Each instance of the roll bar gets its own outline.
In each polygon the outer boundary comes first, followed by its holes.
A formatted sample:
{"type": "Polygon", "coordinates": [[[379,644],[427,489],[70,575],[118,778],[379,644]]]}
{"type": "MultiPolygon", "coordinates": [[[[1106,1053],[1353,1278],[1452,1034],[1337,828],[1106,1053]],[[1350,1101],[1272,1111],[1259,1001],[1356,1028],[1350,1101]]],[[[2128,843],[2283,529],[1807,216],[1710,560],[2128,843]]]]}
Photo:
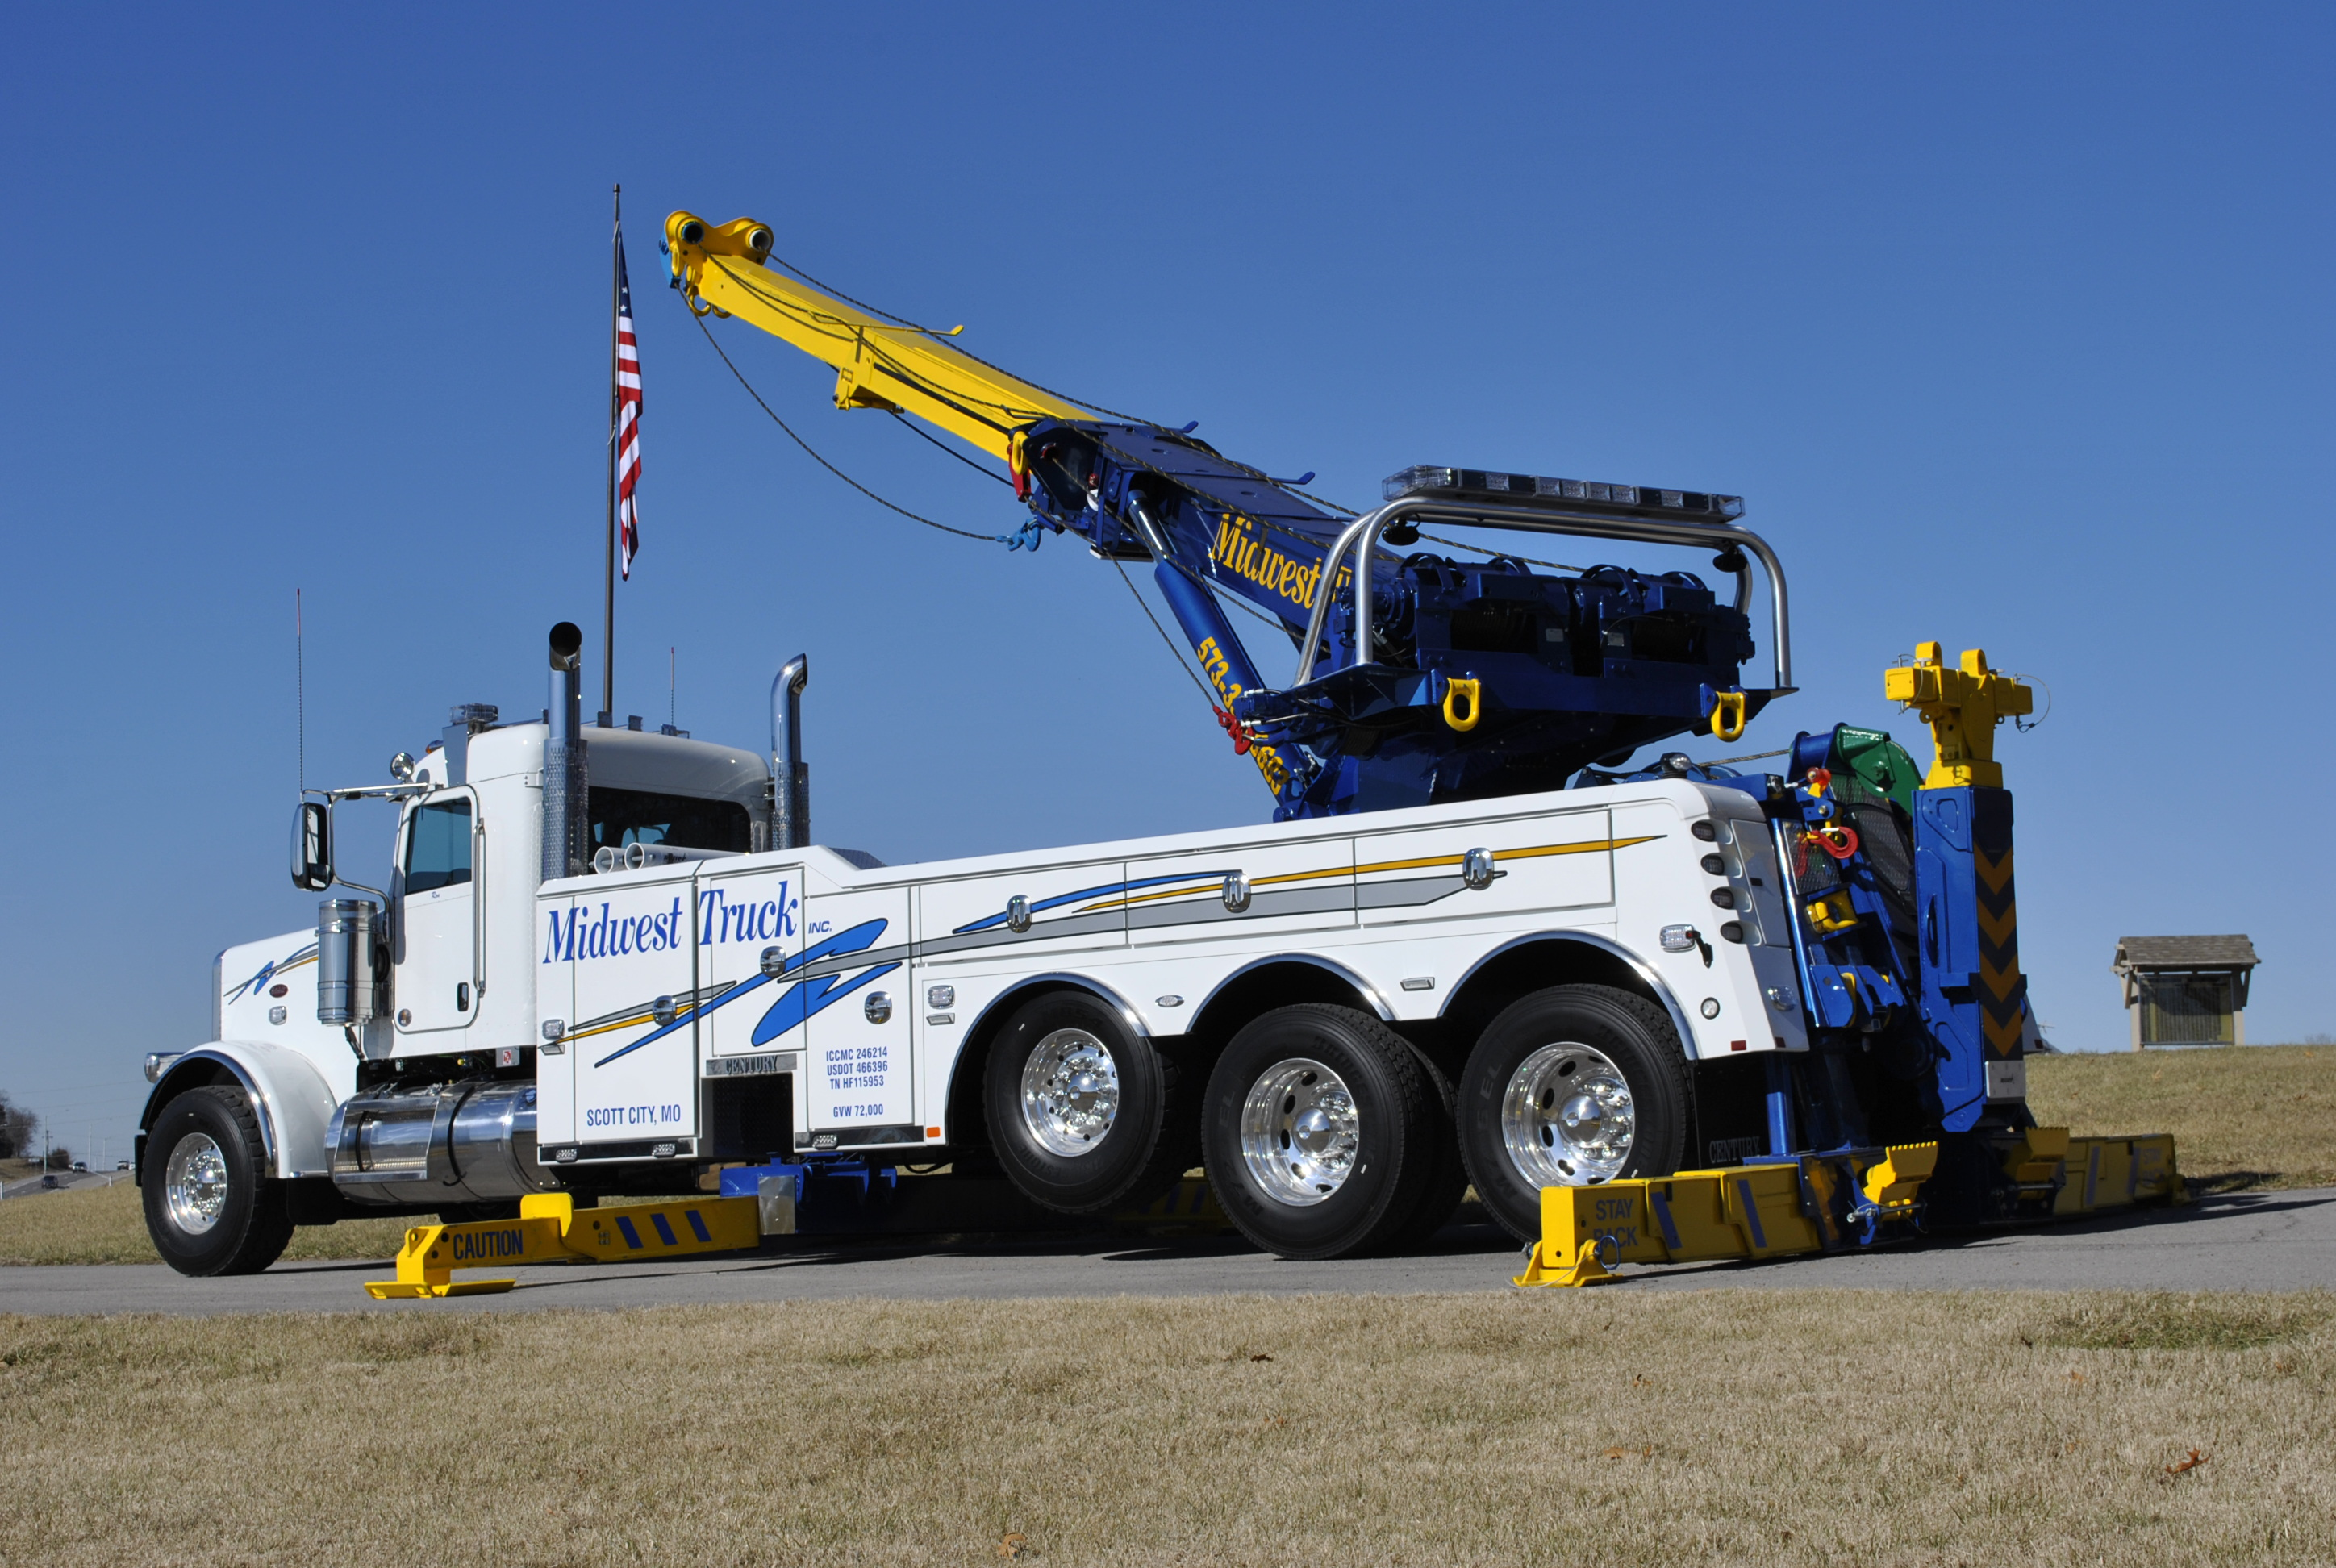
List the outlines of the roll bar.
{"type": "MultiPolygon", "coordinates": [[[[1655,519],[1621,518],[1486,502],[1467,502],[1414,495],[1400,497],[1357,518],[1338,537],[1325,558],[1292,685],[1299,687],[1310,682],[1341,560],[1352,552],[1360,568],[1354,572],[1358,666],[1371,663],[1372,573],[1368,569],[1382,533],[1393,524],[1416,521],[1723,550],[1732,546],[1758,558],[1771,587],[1776,691],[1793,691],[1786,582],[1774,550],[1758,534],[1737,525],[1671,522],[1655,519]]],[[[1750,599],[1751,574],[1748,565],[1737,572],[1736,608],[1742,609],[1750,599]]]]}

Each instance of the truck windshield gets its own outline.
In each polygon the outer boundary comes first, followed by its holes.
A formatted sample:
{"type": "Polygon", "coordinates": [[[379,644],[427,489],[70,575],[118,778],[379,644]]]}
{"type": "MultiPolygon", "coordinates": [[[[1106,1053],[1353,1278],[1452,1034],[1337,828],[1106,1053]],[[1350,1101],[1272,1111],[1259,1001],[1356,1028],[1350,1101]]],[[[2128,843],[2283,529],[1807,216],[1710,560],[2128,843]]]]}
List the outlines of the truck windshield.
{"type": "Polygon", "coordinates": [[[472,881],[472,813],[469,799],[459,797],[448,801],[423,803],[414,813],[408,836],[404,871],[404,887],[409,895],[472,881]]]}
{"type": "Polygon", "coordinates": [[[744,853],[750,850],[751,820],[745,807],[738,803],[592,785],[588,788],[591,848],[642,843],[744,853]]]}

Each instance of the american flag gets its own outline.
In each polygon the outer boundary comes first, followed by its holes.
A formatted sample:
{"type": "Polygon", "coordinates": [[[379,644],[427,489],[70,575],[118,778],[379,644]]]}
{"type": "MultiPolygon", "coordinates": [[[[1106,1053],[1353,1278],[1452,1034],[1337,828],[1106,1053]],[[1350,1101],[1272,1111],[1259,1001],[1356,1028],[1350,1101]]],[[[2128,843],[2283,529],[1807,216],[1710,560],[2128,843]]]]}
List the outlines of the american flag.
{"type": "Polygon", "coordinates": [[[616,239],[618,315],[612,439],[617,446],[618,516],[623,575],[627,579],[638,546],[635,490],[640,472],[638,425],[642,404],[641,379],[631,300],[619,223],[616,239]]]}

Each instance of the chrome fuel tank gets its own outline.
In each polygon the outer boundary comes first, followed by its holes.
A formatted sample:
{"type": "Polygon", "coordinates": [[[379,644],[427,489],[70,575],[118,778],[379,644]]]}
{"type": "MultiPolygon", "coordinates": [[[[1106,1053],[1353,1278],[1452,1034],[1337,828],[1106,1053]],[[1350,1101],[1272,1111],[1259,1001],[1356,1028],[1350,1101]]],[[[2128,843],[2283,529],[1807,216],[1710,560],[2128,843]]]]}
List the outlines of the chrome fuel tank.
{"type": "Polygon", "coordinates": [[[553,1190],[558,1184],[536,1161],[536,1086],[529,1083],[468,1081],[355,1096],[336,1109],[327,1132],[332,1179],[347,1201],[359,1203],[430,1206],[516,1198],[529,1193],[553,1190]]]}

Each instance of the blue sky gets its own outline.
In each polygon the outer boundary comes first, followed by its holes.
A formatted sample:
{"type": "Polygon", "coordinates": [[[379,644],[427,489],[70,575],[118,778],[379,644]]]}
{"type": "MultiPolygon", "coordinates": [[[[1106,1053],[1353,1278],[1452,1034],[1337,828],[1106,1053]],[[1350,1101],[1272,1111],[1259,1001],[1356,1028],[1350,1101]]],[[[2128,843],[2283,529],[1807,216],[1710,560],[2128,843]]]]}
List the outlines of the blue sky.
{"type": "MultiPolygon", "coordinates": [[[[655,238],[668,209],[765,219],[790,259],[1051,386],[1200,430],[1229,453],[1355,502],[1404,464],[1450,462],[1740,492],[1792,575],[1799,695],[1757,723],[1744,751],[1844,719],[1914,732],[1880,696],[1882,667],[1929,638],[2049,683],[2049,721],[2000,745],[2018,803],[2022,952],[2042,1017],[2068,1047],[2122,1043],[2110,947],[2125,932],[2247,930],[2263,954],[2249,1031],[2263,1040],[2336,1029],[2317,971],[2332,933],[2305,800],[2328,774],[2331,22],[2321,7],[1046,7],[28,8],[0,58],[0,266],[11,317],[5,413],[9,854],[0,1088],[125,1152],[143,1051],[199,1040],[211,952],[314,920],[280,863],[296,775],[292,595],[306,592],[308,779],[370,783],[463,700],[540,707],[544,628],[572,618],[599,633],[608,184],[625,182],[647,388],[643,557],[619,604],[618,707],[666,717],[705,735],[761,745],[771,672],[807,649],[818,836],[901,861],[1262,820],[1270,803],[1106,567],[1058,542],[1036,558],[933,535],[872,506],[809,463],[746,401],[664,288],[655,238]]],[[[878,415],[833,413],[821,367],[734,323],[723,341],[773,403],[843,467],[911,507],[983,531],[1014,525],[1011,500],[878,415]]]]}

